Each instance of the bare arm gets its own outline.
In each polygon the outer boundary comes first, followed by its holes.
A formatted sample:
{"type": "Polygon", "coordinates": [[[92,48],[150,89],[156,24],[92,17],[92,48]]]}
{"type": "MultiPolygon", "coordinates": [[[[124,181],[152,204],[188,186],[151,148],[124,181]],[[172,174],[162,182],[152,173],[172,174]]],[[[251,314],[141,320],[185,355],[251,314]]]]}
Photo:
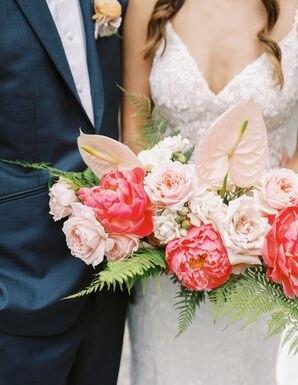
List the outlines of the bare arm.
{"type": "Polygon", "coordinates": [[[285,165],[285,167],[292,169],[297,173],[298,173],[298,132],[297,134],[297,142],[296,149],[294,154],[285,165]]]}
{"type": "MultiPolygon", "coordinates": [[[[144,49],[146,44],[147,28],[148,23],[155,4],[155,0],[130,0],[125,20],[124,30],[123,51],[123,86],[127,91],[132,92],[150,97],[149,78],[152,64],[150,60],[144,60],[144,49]]],[[[123,96],[122,111],[123,142],[129,144],[137,139],[138,135],[140,136],[140,130],[137,119],[132,117],[134,110],[123,96]]],[[[141,151],[139,147],[134,145],[130,145],[135,152],[141,151]]]]}

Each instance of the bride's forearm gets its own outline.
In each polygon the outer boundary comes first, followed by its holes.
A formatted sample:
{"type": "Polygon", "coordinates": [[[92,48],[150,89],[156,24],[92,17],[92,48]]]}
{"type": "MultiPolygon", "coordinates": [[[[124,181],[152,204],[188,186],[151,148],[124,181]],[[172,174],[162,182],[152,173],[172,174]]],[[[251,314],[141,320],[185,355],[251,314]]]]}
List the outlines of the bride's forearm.
{"type": "Polygon", "coordinates": [[[285,166],[288,168],[292,169],[296,172],[298,173],[298,132],[297,135],[297,140],[296,149],[293,155],[288,161],[285,166]]]}
{"type": "Polygon", "coordinates": [[[144,134],[142,128],[141,124],[142,120],[134,116],[136,111],[131,108],[128,104],[127,100],[123,100],[122,113],[122,141],[126,144],[136,153],[140,152],[143,148],[145,144],[144,134]]]}
{"type": "MultiPolygon", "coordinates": [[[[129,92],[150,97],[149,80],[152,65],[151,60],[144,58],[144,48],[147,42],[147,28],[148,22],[152,13],[155,0],[130,0],[129,2],[124,24],[123,53],[123,87],[129,92]]],[[[133,116],[136,112],[133,106],[129,104],[127,98],[123,94],[122,113],[122,138],[124,142],[130,146],[132,150],[138,153],[142,148],[139,144],[142,140],[142,128],[139,124],[143,118],[137,118],[133,116]]]]}

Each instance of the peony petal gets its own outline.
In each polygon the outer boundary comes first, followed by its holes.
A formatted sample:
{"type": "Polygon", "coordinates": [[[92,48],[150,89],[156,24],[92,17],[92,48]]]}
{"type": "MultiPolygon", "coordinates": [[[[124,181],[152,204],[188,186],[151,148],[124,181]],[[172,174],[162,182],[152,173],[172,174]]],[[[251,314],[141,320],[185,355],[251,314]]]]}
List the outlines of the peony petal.
{"type": "Polygon", "coordinates": [[[86,164],[94,173],[99,179],[105,174],[111,171],[119,169],[120,170],[130,170],[136,167],[143,168],[143,165],[136,155],[129,149],[129,147],[113,139],[99,135],[87,135],[81,132],[81,133],[78,139],[78,145],[81,156],[86,164]],[[83,149],[84,148],[91,149],[93,151],[100,154],[100,158],[95,156],[83,149]]]}
{"type": "Polygon", "coordinates": [[[255,102],[251,100],[243,102],[232,108],[219,117],[209,129],[195,152],[195,160],[197,172],[199,178],[211,184],[221,185],[226,174],[228,173],[233,183],[240,187],[246,188],[254,185],[260,178],[267,161],[268,147],[268,139],[265,125],[261,111],[255,102]],[[240,133],[240,129],[246,119],[248,122],[247,128],[238,145],[236,146],[240,133]]]}

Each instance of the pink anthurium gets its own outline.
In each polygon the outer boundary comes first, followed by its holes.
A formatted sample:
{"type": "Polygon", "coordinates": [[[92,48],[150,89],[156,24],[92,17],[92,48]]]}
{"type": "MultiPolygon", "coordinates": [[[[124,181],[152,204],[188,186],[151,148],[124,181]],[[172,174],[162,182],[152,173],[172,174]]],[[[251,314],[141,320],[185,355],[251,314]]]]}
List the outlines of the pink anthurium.
{"type": "Polygon", "coordinates": [[[227,174],[234,185],[243,188],[248,188],[256,184],[259,180],[266,165],[268,153],[268,139],[266,129],[261,110],[252,99],[241,103],[232,108],[219,117],[209,129],[199,145],[196,149],[195,158],[197,173],[200,179],[210,184],[222,185],[225,177],[227,174]]]}
{"type": "Polygon", "coordinates": [[[81,156],[86,164],[94,173],[99,179],[105,174],[113,170],[130,170],[136,167],[144,167],[136,155],[130,150],[128,146],[108,137],[99,135],[88,135],[81,132],[78,138],[78,145],[81,156]]]}

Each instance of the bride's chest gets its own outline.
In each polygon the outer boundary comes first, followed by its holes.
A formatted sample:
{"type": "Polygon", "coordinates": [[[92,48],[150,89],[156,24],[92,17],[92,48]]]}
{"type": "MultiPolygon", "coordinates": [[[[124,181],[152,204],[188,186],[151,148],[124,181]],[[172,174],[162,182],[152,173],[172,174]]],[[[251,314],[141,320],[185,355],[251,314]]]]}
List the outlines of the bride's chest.
{"type": "Polygon", "coordinates": [[[172,26],[168,23],[167,30],[167,45],[163,55],[161,46],[155,57],[150,78],[151,91],[154,102],[170,120],[188,123],[192,121],[206,121],[210,115],[215,117],[242,100],[253,98],[261,107],[268,125],[272,127],[281,125],[291,114],[298,100],[298,39],[296,27],[281,43],[283,58],[282,65],[285,81],[282,89],[275,85],[272,74],[272,64],[267,55],[263,54],[254,61],[243,68],[217,95],[210,89],[195,60],[186,47],[176,34],[172,26]]]}

